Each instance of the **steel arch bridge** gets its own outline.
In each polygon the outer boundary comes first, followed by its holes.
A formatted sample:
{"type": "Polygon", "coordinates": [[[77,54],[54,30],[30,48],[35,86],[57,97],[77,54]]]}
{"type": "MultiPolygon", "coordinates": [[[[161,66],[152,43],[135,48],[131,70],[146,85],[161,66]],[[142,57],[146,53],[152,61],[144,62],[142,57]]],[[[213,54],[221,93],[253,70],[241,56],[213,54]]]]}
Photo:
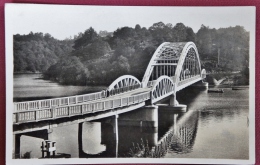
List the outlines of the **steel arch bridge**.
{"type": "Polygon", "coordinates": [[[143,78],[142,83],[143,87],[150,85],[149,81],[153,81],[157,80],[160,76],[165,75],[171,77],[175,85],[175,91],[178,91],[202,79],[202,75],[205,71],[204,69],[202,73],[200,60],[198,52],[196,47],[193,42],[184,42],[172,43],[166,42],[161,44],[154,53],[147,68],[143,78]]]}
{"type": "Polygon", "coordinates": [[[150,104],[154,104],[159,101],[172,95],[175,103],[170,105],[178,105],[176,98],[176,92],[177,92],[199,81],[203,81],[206,76],[206,70],[202,69],[198,52],[196,45],[192,42],[174,42],[176,43],[165,42],[160,45],[154,53],[151,59],[141,82],[133,76],[129,75],[125,75],[118,78],[105,90],[98,92],[89,94],[50,99],[14,103],[13,118],[13,123],[16,124],[32,122],[37,122],[43,120],[47,120],[74,116],[87,114],[91,114],[99,112],[107,112],[108,116],[111,112],[110,109],[126,109],[133,106],[132,110],[145,105],[148,99],[150,104]]]}

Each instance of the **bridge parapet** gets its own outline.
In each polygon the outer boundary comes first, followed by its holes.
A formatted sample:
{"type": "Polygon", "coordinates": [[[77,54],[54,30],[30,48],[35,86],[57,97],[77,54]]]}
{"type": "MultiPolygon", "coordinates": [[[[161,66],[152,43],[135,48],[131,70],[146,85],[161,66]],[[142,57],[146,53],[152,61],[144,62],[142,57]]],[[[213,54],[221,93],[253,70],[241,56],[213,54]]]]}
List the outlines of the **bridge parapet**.
{"type": "Polygon", "coordinates": [[[188,84],[188,86],[195,83],[194,81],[196,81],[196,82],[200,80],[201,80],[201,76],[199,75],[191,77],[190,77],[178,82],[177,86],[180,86],[188,84]]]}
{"type": "Polygon", "coordinates": [[[117,98],[111,99],[107,98],[104,100],[98,100],[91,102],[84,102],[76,104],[71,104],[60,106],[52,107],[30,110],[17,111],[13,113],[13,123],[16,124],[24,123],[41,121],[46,120],[55,119],[74,116],[87,114],[90,113],[94,113],[102,111],[105,111],[118,108],[125,107],[136,104],[144,102],[149,99],[150,99],[150,91],[149,91],[139,94],[117,98]]]}
{"type": "Polygon", "coordinates": [[[14,105],[14,111],[18,111],[33,110],[37,109],[50,108],[54,106],[63,106],[72,104],[76,104],[90,101],[95,100],[101,99],[106,97],[106,91],[102,90],[104,91],[99,92],[81,95],[72,96],[66,97],[57,98],[53,99],[48,99],[31,101],[23,102],[15,102],[14,105]]]}

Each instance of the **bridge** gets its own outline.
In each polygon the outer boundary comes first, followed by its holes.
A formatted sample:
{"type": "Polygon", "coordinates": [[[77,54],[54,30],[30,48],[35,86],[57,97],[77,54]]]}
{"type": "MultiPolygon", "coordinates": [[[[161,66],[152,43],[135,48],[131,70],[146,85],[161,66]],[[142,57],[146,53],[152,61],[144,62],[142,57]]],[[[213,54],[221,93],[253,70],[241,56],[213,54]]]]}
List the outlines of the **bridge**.
{"type": "MultiPolygon", "coordinates": [[[[200,86],[207,87],[207,83],[203,82],[206,77],[206,70],[202,69],[198,52],[196,45],[192,42],[179,42],[175,43],[165,42],[158,47],[152,56],[142,80],[140,81],[132,75],[125,75],[118,78],[105,90],[95,93],[50,99],[21,102],[15,102],[13,110],[13,134],[18,135],[18,142],[20,136],[25,133],[40,130],[47,129],[61,125],[75,123],[81,123],[87,121],[103,120],[108,117],[115,117],[113,124],[117,130],[118,115],[120,115],[120,120],[124,120],[126,124],[148,125],[156,128],[158,124],[155,119],[158,114],[158,106],[161,106],[168,110],[186,110],[186,105],[179,104],[176,98],[176,93],[181,90],[187,87],[195,84],[200,86]],[[169,103],[165,105],[159,104],[164,100],[169,99],[169,103]]],[[[14,146],[19,147],[19,142],[14,146]]]]}
{"type": "Polygon", "coordinates": [[[173,43],[165,42],[159,46],[153,55],[147,68],[141,83],[135,76],[127,75],[122,76],[115,80],[107,89],[100,92],[82,95],[50,99],[14,103],[13,120],[13,124],[18,124],[32,122],[36,122],[44,120],[49,120],[93,113],[119,108],[126,108],[132,105],[143,103],[149,100],[149,104],[152,105],[161,100],[169,96],[173,96],[173,101],[172,99],[169,105],[178,106],[178,103],[176,99],[176,92],[197,82],[203,80],[206,76],[206,71],[201,68],[199,56],[197,49],[194,43],[190,42],[173,43]]]}

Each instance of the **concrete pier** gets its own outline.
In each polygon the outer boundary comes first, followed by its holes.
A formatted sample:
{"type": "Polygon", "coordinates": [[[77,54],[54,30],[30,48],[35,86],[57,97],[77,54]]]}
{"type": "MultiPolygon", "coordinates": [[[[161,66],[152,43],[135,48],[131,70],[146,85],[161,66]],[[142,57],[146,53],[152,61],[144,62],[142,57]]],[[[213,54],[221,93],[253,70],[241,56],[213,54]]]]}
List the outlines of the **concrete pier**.
{"type": "Polygon", "coordinates": [[[14,149],[14,157],[15,159],[19,159],[21,155],[20,154],[20,148],[21,138],[21,134],[15,134],[14,136],[13,134],[14,142],[15,143],[14,146],[15,146],[14,149]]]}
{"type": "Polygon", "coordinates": [[[187,105],[181,104],[180,105],[176,99],[176,95],[172,95],[170,96],[170,100],[169,104],[157,104],[155,105],[159,106],[160,113],[161,111],[165,111],[166,113],[170,112],[168,113],[176,112],[174,113],[179,112],[186,112],[187,110],[187,105]]]}
{"type": "Polygon", "coordinates": [[[118,115],[116,115],[112,118],[114,118],[114,121],[112,125],[113,125],[113,128],[114,138],[117,144],[119,139],[118,138],[118,115]]]}
{"type": "Polygon", "coordinates": [[[119,125],[122,126],[135,126],[146,127],[157,128],[158,126],[158,106],[153,105],[149,105],[138,109],[134,111],[129,112],[124,114],[121,114],[119,118],[119,125]]]}

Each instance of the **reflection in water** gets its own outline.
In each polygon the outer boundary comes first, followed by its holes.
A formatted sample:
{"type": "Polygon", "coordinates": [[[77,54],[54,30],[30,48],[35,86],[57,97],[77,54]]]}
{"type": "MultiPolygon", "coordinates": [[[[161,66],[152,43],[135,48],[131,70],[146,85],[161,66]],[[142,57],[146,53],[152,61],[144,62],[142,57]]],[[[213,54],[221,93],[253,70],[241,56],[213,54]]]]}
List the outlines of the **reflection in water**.
{"type": "Polygon", "coordinates": [[[80,125],[84,125],[83,126],[82,132],[80,129],[79,132],[80,134],[81,132],[84,140],[82,143],[83,143],[82,148],[85,153],[92,154],[98,154],[106,150],[106,146],[102,145],[101,142],[101,123],[99,122],[87,122],[83,123],[80,123],[79,126],[80,128],[80,125]]]}
{"type": "Polygon", "coordinates": [[[249,111],[248,90],[238,91],[233,91],[229,88],[225,88],[225,93],[220,94],[214,93],[200,93],[189,106],[189,109],[198,112],[198,120],[197,133],[195,141],[193,145],[192,152],[184,154],[180,154],[173,152],[167,153],[165,157],[190,158],[210,158],[233,159],[249,159],[249,140],[248,119],[249,111]]]}
{"type": "Polygon", "coordinates": [[[83,123],[79,123],[78,126],[78,132],[79,158],[80,158],[100,157],[101,155],[100,154],[106,150],[106,146],[102,145],[101,142],[101,123],[94,122],[92,123],[87,122],[83,123]]]}
{"type": "Polygon", "coordinates": [[[146,142],[136,143],[131,149],[130,147],[130,152],[132,157],[145,157],[158,158],[163,157],[165,156],[167,152],[174,152],[178,154],[185,154],[191,152],[194,144],[197,132],[198,120],[198,112],[196,111],[189,111],[184,115],[177,122],[177,117],[183,114],[179,114],[177,113],[171,114],[166,115],[169,116],[173,116],[173,124],[168,130],[160,139],[157,143],[156,145],[149,145],[148,141],[146,142]]]}
{"type": "Polygon", "coordinates": [[[170,143],[169,150],[179,154],[183,154],[191,152],[194,144],[197,132],[198,122],[198,112],[196,111],[192,111],[192,110],[188,112],[187,113],[180,121],[178,121],[173,127],[173,131],[172,133],[173,135],[170,143]]]}
{"type": "Polygon", "coordinates": [[[146,150],[148,149],[143,149],[148,146],[153,146],[157,145],[158,141],[158,133],[157,129],[149,128],[132,127],[128,126],[123,126],[125,127],[119,127],[119,149],[118,147],[119,153],[119,157],[131,157],[136,154],[136,155],[139,154],[135,152],[144,152],[140,150],[146,150]],[[132,150],[132,151],[130,150],[131,148],[132,150]]]}

